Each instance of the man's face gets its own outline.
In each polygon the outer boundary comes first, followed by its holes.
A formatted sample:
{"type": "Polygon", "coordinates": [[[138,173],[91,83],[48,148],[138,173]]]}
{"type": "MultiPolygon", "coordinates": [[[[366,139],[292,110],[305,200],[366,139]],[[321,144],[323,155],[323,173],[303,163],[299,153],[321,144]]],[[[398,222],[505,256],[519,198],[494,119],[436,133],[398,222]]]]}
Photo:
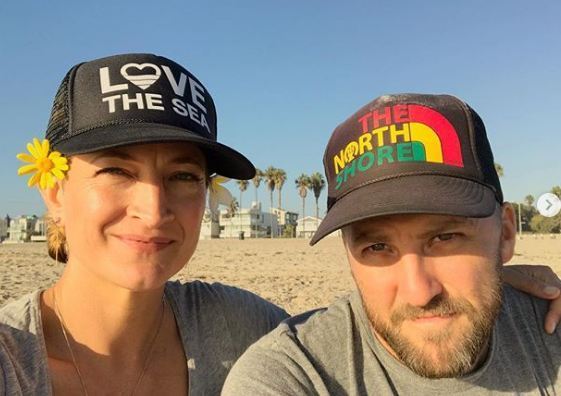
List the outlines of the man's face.
{"type": "Polygon", "coordinates": [[[438,215],[397,215],[374,218],[352,224],[344,229],[343,235],[352,273],[362,297],[362,301],[376,336],[388,351],[419,375],[433,378],[461,376],[470,372],[485,353],[494,322],[499,310],[501,301],[500,266],[512,257],[514,242],[514,224],[511,207],[507,207],[489,218],[477,219],[438,215]]]}

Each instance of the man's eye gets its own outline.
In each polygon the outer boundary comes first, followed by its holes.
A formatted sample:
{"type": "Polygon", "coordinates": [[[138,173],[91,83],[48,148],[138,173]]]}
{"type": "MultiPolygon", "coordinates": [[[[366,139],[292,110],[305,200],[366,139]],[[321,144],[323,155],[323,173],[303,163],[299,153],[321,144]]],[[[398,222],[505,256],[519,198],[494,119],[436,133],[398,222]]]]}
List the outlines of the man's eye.
{"type": "Polygon", "coordinates": [[[374,243],[368,247],[369,250],[373,252],[378,252],[383,251],[387,249],[387,245],[384,243],[374,243]]]}
{"type": "Polygon", "coordinates": [[[435,237],[434,236],[434,241],[437,242],[449,241],[454,239],[458,237],[458,234],[454,233],[443,233],[445,234],[440,234],[435,237]]]}
{"type": "Polygon", "coordinates": [[[172,178],[173,180],[189,182],[195,182],[197,183],[202,181],[203,179],[202,177],[196,174],[188,172],[178,172],[174,174],[173,174],[172,178]]]}
{"type": "Polygon", "coordinates": [[[96,171],[95,175],[105,174],[117,176],[123,176],[128,177],[129,175],[124,169],[116,167],[106,167],[108,168],[103,168],[97,171],[96,171]]]}

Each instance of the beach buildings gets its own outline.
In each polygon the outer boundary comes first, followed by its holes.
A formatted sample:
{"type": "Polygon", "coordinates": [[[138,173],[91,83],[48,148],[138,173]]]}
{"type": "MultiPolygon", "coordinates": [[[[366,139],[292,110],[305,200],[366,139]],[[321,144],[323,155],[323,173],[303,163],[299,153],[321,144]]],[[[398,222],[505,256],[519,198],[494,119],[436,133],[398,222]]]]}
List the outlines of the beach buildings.
{"type": "Polygon", "coordinates": [[[305,238],[310,239],[313,235],[317,229],[322,220],[323,219],[312,216],[306,216],[298,222],[296,229],[296,236],[300,238],[305,238]]]}
{"type": "Polygon", "coordinates": [[[31,242],[41,242],[46,241],[46,230],[47,232],[46,222],[44,218],[38,218],[35,223],[34,230],[30,238],[31,242]]]}
{"type": "MultiPolygon", "coordinates": [[[[9,220],[9,225],[7,225],[7,235],[3,241],[5,243],[14,243],[46,241],[46,227],[44,218],[41,218],[35,215],[21,215],[23,216],[16,217],[9,220]]],[[[2,225],[0,221],[0,236],[2,231],[2,225]]],[[[3,219],[6,224],[8,219],[3,219]]]]}
{"type": "Polygon", "coordinates": [[[35,227],[38,217],[34,215],[24,215],[11,219],[10,224],[8,230],[9,235],[5,242],[10,243],[28,242],[31,241],[31,237],[35,231],[35,227]]]}
{"type": "Polygon", "coordinates": [[[278,234],[287,237],[296,237],[296,229],[298,218],[298,213],[289,211],[282,209],[277,208],[273,208],[272,213],[277,217],[278,221],[278,234]]]}
{"type": "Polygon", "coordinates": [[[211,221],[210,212],[205,215],[201,228],[200,239],[210,239],[214,237],[225,238],[239,238],[242,231],[244,238],[264,238],[286,236],[295,236],[295,232],[298,214],[280,209],[273,209],[271,214],[262,210],[261,203],[253,202],[250,208],[240,208],[232,217],[227,209],[221,210],[218,217],[218,224],[211,221]]]}

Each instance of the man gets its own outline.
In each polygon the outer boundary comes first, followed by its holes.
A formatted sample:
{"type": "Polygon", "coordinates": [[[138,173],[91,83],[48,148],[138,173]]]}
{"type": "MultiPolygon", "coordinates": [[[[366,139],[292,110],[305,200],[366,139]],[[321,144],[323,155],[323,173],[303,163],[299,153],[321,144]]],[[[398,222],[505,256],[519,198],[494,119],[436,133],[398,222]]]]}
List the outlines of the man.
{"type": "Polygon", "coordinates": [[[401,94],[381,97],[368,104],[335,129],[326,149],[324,163],[328,184],[328,212],[312,240],[312,245],[331,232],[341,229],[345,248],[358,291],[327,308],[289,319],[250,348],[235,365],[227,380],[222,394],[349,395],[382,394],[498,394],[509,393],[554,394],[560,391],[561,338],[558,330],[549,336],[541,328],[547,307],[546,301],[521,293],[501,283],[500,268],[513,256],[515,240],[515,221],[512,207],[505,203],[483,123],[474,110],[455,97],[444,95],[401,94]]]}

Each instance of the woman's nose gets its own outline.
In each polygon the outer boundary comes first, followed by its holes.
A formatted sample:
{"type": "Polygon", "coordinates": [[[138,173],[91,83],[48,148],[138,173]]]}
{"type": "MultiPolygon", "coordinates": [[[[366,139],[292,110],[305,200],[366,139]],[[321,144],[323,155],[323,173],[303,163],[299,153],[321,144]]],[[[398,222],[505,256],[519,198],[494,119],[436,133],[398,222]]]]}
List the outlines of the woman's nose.
{"type": "Polygon", "coordinates": [[[138,182],[133,192],[132,202],[130,208],[130,214],[134,217],[141,219],[149,228],[157,228],[166,223],[173,220],[174,216],[169,205],[165,187],[163,183],[143,182],[138,182]]]}

